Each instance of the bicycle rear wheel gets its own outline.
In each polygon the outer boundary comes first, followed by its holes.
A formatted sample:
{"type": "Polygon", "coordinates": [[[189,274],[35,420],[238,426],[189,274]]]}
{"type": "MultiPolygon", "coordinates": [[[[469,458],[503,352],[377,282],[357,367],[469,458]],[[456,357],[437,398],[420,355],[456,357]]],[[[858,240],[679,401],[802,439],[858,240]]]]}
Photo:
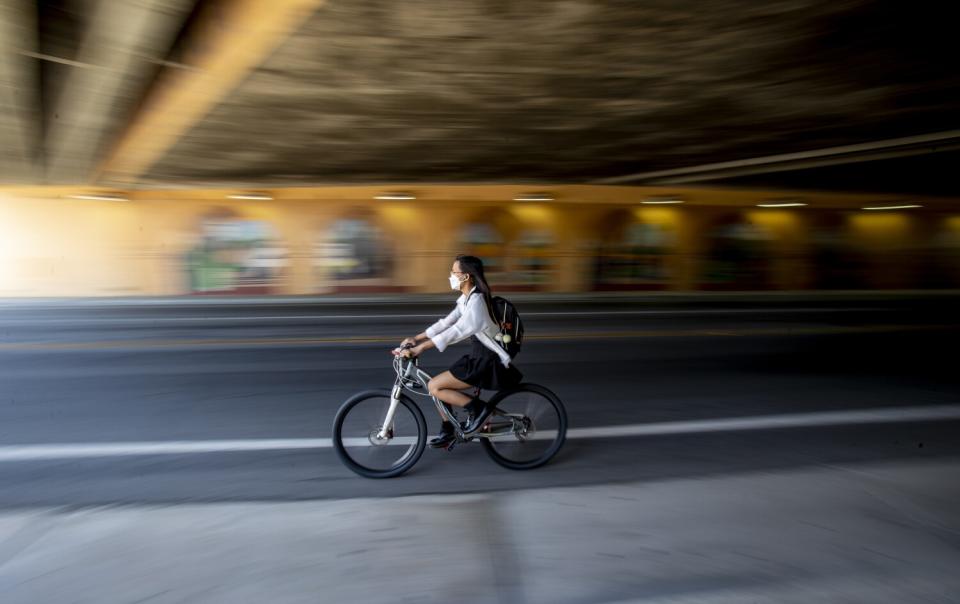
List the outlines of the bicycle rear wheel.
{"type": "Polygon", "coordinates": [[[386,439],[377,438],[390,405],[390,393],[386,391],[368,391],[357,394],[343,404],[335,417],[333,429],[333,445],[342,462],[356,473],[369,478],[385,478],[397,476],[405,472],[417,462],[425,449],[427,428],[422,412],[409,398],[401,394],[392,424],[386,439]]]}
{"type": "Polygon", "coordinates": [[[497,393],[489,402],[496,405],[496,411],[489,418],[486,429],[480,434],[483,447],[494,461],[504,467],[517,470],[530,469],[544,465],[558,452],[564,443],[567,429],[567,414],[560,399],[548,389],[535,384],[521,384],[513,389],[497,393]]]}

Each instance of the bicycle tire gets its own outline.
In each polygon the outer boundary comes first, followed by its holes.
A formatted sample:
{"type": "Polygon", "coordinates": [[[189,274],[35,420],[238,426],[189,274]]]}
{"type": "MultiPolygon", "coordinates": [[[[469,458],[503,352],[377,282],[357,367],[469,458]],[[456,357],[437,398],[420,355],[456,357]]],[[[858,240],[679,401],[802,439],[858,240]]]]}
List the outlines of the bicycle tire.
{"type": "Polygon", "coordinates": [[[537,394],[543,397],[551,403],[557,412],[558,422],[556,438],[543,454],[532,460],[517,462],[507,458],[500,454],[488,439],[480,438],[481,444],[493,461],[505,468],[516,470],[526,470],[541,467],[550,461],[559,451],[565,442],[568,421],[565,408],[561,400],[550,390],[537,384],[523,383],[513,388],[498,392],[489,401],[491,405],[495,405],[509,396],[524,392],[529,392],[537,394]]]}
{"type": "Polygon", "coordinates": [[[417,426],[417,440],[412,454],[401,464],[386,470],[379,470],[366,467],[359,463],[350,456],[344,447],[342,431],[344,421],[352,408],[365,400],[376,397],[390,397],[390,391],[382,390],[368,390],[356,394],[343,403],[337,412],[333,425],[332,440],[334,449],[342,462],[351,470],[361,476],[375,479],[396,477],[406,472],[418,462],[425,449],[427,437],[427,428],[425,419],[421,410],[411,399],[401,393],[399,397],[399,403],[409,410],[415,419],[417,426]]]}

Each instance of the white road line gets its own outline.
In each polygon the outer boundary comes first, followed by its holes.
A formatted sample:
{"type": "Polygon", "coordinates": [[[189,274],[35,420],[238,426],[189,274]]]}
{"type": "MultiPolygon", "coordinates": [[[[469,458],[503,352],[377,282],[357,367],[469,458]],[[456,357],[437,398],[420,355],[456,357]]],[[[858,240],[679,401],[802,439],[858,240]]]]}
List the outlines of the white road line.
{"type": "Polygon", "coordinates": [[[49,460],[94,457],[104,457],[150,455],[168,455],[233,452],[328,448],[333,446],[330,438],[325,439],[265,439],[189,441],[121,442],[90,444],[64,444],[9,446],[0,447],[0,462],[49,460]]]}
{"type": "Polygon", "coordinates": [[[898,407],[759,416],[721,419],[682,421],[570,429],[567,436],[574,438],[608,438],[632,436],[660,435],[752,430],[887,423],[960,419],[960,405],[939,405],[920,407],[898,407]]]}
{"type": "MultiPolygon", "coordinates": [[[[579,428],[570,429],[567,434],[569,439],[608,438],[774,429],[945,420],[960,420],[960,405],[940,405],[936,406],[882,408],[700,420],[579,428]]],[[[92,443],[0,446],[0,462],[15,462],[127,456],[246,452],[333,448],[331,438],[286,439],[266,439],[92,443]]],[[[410,445],[414,442],[409,438],[395,439],[396,445],[410,445]]],[[[348,446],[361,446],[366,443],[364,439],[351,439],[348,446]]],[[[551,438],[550,432],[541,432],[537,438],[551,438]]]]}
{"type": "MultiPolygon", "coordinates": [[[[250,322],[259,321],[313,321],[374,320],[434,319],[442,317],[442,313],[425,313],[421,314],[366,314],[344,315],[291,315],[257,316],[189,317],[136,317],[49,319],[30,317],[28,319],[0,320],[0,325],[12,324],[17,326],[48,325],[100,325],[141,324],[147,326],[154,324],[250,322]]],[[[783,308],[777,309],[745,308],[743,309],[702,309],[597,311],[542,311],[524,312],[522,317],[574,317],[639,316],[707,315],[735,315],[752,314],[760,317],[773,314],[827,314],[882,311],[887,309],[879,308],[783,308]]]]}

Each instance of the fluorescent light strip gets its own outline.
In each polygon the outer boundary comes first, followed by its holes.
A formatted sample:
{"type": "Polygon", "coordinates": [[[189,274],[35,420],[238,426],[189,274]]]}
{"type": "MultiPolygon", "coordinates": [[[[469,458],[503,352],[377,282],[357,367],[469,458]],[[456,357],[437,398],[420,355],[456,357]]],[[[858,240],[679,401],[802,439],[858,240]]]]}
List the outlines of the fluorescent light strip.
{"type": "Polygon", "coordinates": [[[231,199],[244,200],[271,200],[274,198],[272,196],[265,194],[245,193],[247,194],[234,194],[226,196],[231,199]]]}
{"type": "Polygon", "coordinates": [[[924,207],[921,205],[909,204],[907,205],[881,206],[869,206],[861,208],[864,210],[870,210],[874,211],[879,210],[887,210],[908,209],[919,208],[924,207]]]}
{"type": "Polygon", "coordinates": [[[546,194],[524,194],[514,198],[514,201],[529,202],[539,202],[552,201],[555,199],[553,197],[546,194]]]}
{"type": "Polygon", "coordinates": [[[119,195],[99,194],[81,194],[77,195],[70,195],[69,197],[73,199],[86,200],[118,201],[130,201],[127,197],[119,195]]]}
{"type": "Polygon", "coordinates": [[[796,207],[807,206],[808,204],[800,202],[784,202],[782,203],[765,203],[757,204],[758,207],[769,208],[796,207]]]}
{"type": "Polygon", "coordinates": [[[389,193],[385,194],[377,195],[376,194],[375,199],[380,200],[414,200],[416,199],[415,195],[404,193],[389,193]]]}
{"type": "Polygon", "coordinates": [[[653,205],[680,204],[685,203],[684,200],[678,200],[672,199],[670,200],[642,200],[640,204],[653,205]]]}

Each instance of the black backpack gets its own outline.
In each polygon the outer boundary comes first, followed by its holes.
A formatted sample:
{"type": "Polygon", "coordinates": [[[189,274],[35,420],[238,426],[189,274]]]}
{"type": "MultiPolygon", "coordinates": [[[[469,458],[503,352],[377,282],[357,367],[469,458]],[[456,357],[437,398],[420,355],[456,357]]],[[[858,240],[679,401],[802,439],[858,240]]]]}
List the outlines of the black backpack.
{"type": "Polygon", "coordinates": [[[494,314],[497,318],[499,332],[495,337],[497,344],[507,352],[512,359],[519,353],[522,346],[524,330],[520,317],[514,305],[503,297],[492,297],[494,314]]]}

